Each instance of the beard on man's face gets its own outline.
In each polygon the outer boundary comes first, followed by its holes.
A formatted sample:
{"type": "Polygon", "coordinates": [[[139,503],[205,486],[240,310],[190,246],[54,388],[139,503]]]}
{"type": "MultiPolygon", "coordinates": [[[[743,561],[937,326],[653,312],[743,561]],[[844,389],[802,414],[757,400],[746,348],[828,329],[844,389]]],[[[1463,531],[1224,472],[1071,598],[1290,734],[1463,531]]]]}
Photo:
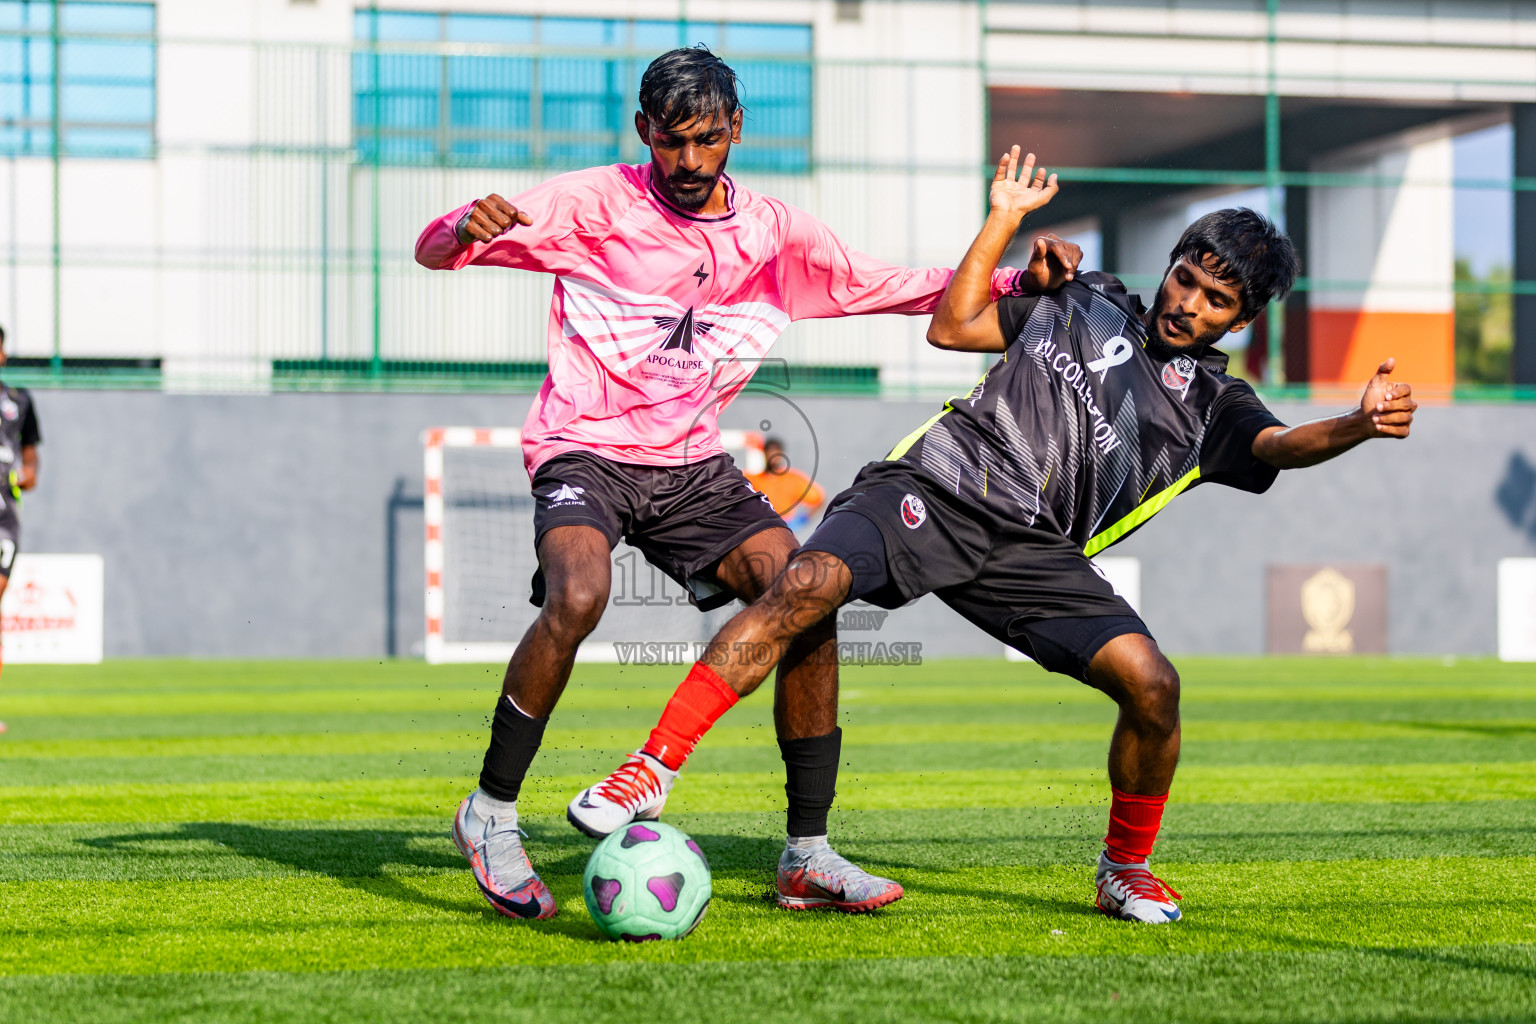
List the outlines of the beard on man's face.
{"type": "Polygon", "coordinates": [[[689,212],[697,212],[707,204],[726,166],[726,158],[722,160],[714,174],[689,173],[679,168],[660,181],[661,190],[673,204],[689,212]]]}
{"type": "Polygon", "coordinates": [[[1148,326],[1147,339],[1144,348],[1148,355],[1159,361],[1167,361],[1181,355],[1189,357],[1197,361],[1227,333],[1227,327],[1215,329],[1195,337],[1193,320],[1164,308],[1164,291],[1160,288],[1154,300],[1152,323],[1148,326]]]}

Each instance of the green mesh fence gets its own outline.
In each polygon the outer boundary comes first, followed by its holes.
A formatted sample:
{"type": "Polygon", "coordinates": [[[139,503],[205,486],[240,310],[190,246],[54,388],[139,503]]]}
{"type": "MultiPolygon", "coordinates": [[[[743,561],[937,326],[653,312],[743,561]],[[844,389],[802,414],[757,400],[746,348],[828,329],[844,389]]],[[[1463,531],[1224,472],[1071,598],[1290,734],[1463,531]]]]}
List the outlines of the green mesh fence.
{"type": "MultiPolygon", "coordinates": [[[[511,195],[565,169],[646,158],[632,124],[639,77],[654,54],[678,44],[708,43],[738,70],[748,111],[745,143],[732,154],[731,171],[743,183],[818,214],[851,244],[897,264],[952,265],[984,215],[988,154],[1038,128],[1061,141],[1062,220],[1041,223],[1083,242],[1097,262],[1148,295],[1160,280],[1155,255],[1125,256],[1151,210],[1174,221],[1230,201],[1259,206],[1324,251],[1353,201],[1423,190],[1453,197],[1453,238],[1439,288],[1449,298],[1456,371],[1445,393],[1473,400],[1529,400],[1532,388],[1513,386],[1514,306],[1536,283],[1514,278],[1508,226],[1517,195],[1536,189],[1536,180],[1512,175],[1507,105],[1498,100],[1413,101],[1390,74],[1333,72],[1326,87],[1271,60],[1269,74],[1234,87],[1220,68],[1188,67],[1161,89],[1147,87],[1148,69],[1106,53],[1100,65],[1063,65],[1047,30],[1013,24],[1010,3],[980,4],[980,35],[965,60],[819,60],[813,25],[418,12],[369,7],[356,12],[347,43],[265,43],[161,37],[153,4],[66,0],[0,0],[0,323],[8,330],[6,379],[41,386],[240,390],[531,390],[544,377],[549,280],[492,270],[432,274],[413,263],[412,242],[431,218],[492,190],[511,195]],[[1451,124],[1451,157],[1432,166],[1369,156],[1332,167],[1322,141],[1352,132],[1336,96],[1357,94],[1363,134],[1400,137],[1451,124]],[[1175,109],[1216,126],[1181,147],[1159,142],[1167,132],[1137,111],[1175,109]],[[1130,132],[1118,149],[1080,140],[1130,132]]],[[[946,377],[923,350],[921,323],[883,319],[793,325],[777,348],[798,391],[912,395],[974,376],[971,364],[946,377]]],[[[1238,343],[1236,367],[1277,393],[1313,395],[1303,337],[1330,301],[1397,289],[1412,308],[1425,285],[1371,267],[1313,258],[1290,301],[1274,306],[1238,343]]],[[[1272,17],[1267,31],[1232,38],[1233,47],[1291,46],[1272,17]]],[[[1440,84],[1474,97],[1487,75],[1463,88],[1454,74],[1440,84]]]]}

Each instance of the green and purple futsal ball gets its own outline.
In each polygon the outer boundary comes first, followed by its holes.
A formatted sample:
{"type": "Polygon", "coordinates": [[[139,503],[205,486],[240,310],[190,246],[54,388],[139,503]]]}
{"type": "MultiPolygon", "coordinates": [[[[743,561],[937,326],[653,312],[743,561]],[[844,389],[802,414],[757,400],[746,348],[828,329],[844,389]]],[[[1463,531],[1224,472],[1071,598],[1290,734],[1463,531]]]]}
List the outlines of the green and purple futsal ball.
{"type": "Polygon", "coordinates": [[[636,942],[663,939],[680,939],[692,932],[703,918],[712,895],[711,877],[707,861],[698,844],[678,829],[655,821],[629,823],[611,834],[598,844],[588,861],[584,876],[584,900],[600,932],[609,939],[636,942]]]}

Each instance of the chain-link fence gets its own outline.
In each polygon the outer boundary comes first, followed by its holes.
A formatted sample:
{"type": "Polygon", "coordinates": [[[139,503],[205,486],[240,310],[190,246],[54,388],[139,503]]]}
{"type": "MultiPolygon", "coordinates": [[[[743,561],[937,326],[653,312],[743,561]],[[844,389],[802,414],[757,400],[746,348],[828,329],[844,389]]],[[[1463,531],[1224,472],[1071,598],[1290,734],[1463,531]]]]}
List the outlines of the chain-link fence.
{"type": "MultiPolygon", "coordinates": [[[[976,17],[976,38],[924,60],[820,58],[815,25],[358,9],[347,39],[318,43],[169,37],[153,4],[70,0],[0,0],[0,321],[7,330],[8,378],[58,385],[226,389],[535,388],[544,375],[550,280],[492,270],[432,274],[413,263],[413,240],[430,219],[492,190],[509,196],[565,169],[646,158],[632,122],[640,73],[655,54],[677,44],[709,43],[740,73],[748,120],[730,169],[739,182],[816,213],[851,244],[897,264],[953,265],[983,216],[990,155],[1013,141],[1037,149],[1063,178],[1063,195],[1036,223],[1084,243],[1089,260],[1147,294],[1157,287],[1171,239],[1196,214],[1236,202],[1258,207],[1284,223],[1307,257],[1296,293],[1231,342],[1239,371],[1272,384],[1345,381],[1384,344],[1402,346],[1420,376],[1467,394],[1516,396],[1517,298],[1536,294],[1515,272],[1515,207],[1536,181],[1512,174],[1528,79],[1492,66],[1519,47],[1478,42],[1492,63],[1423,68],[1440,51],[1400,44],[1401,67],[1307,69],[1303,50],[1329,42],[1286,27],[1283,3],[1228,30],[1172,30],[1127,49],[1127,28],[1045,23],[1038,3],[955,4],[976,17]],[[1242,64],[1162,54],[1192,40],[1242,64]]],[[[969,382],[976,365],[926,348],[921,322],[877,317],[795,324],[776,348],[804,389],[905,393],[969,382]]]]}

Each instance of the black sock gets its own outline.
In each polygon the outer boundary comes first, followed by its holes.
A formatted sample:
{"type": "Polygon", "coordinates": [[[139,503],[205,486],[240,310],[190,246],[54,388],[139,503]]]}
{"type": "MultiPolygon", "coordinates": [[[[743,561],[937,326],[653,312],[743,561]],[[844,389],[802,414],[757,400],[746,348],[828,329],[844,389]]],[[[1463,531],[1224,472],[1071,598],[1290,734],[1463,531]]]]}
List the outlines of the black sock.
{"type": "Polygon", "coordinates": [[[548,718],[534,719],[521,712],[508,697],[503,696],[498,701],[492,723],[490,743],[484,758],[479,784],[483,791],[498,800],[515,801],[532,760],[539,749],[548,718]]]}
{"type": "Polygon", "coordinates": [[[827,833],[828,813],[835,796],[835,787],[840,757],[841,729],[836,727],[831,733],[818,737],[779,741],[787,778],[785,789],[788,800],[787,834],[791,837],[821,836],[827,833]]]}

